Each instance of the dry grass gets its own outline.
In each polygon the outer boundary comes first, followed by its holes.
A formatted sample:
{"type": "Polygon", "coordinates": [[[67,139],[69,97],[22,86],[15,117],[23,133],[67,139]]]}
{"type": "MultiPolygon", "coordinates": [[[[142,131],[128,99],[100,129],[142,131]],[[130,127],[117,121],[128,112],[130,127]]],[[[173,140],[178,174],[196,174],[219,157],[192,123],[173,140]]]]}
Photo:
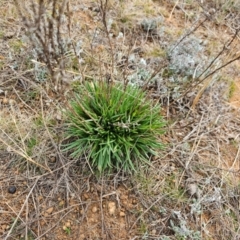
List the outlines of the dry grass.
{"type": "MultiPolygon", "coordinates": [[[[104,1],[67,1],[61,28],[62,43],[68,41],[66,49],[58,55],[51,55],[50,62],[45,61],[37,55],[43,45],[34,44],[25,36],[24,29],[28,26],[19,17],[13,1],[0,0],[0,110],[0,203],[0,239],[159,239],[240,239],[239,223],[240,179],[240,130],[239,105],[232,106],[228,101],[233,95],[235,103],[240,101],[236,94],[237,88],[231,88],[231,80],[239,84],[239,59],[204,80],[206,76],[234,59],[239,58],[239,33],[237,28],[239,5],[237,0],[232,6],[229,1],[205,1],[203,6],[199,5],[200,1],[143,1],[135,0],[130,2],[109,0],[104,11],[104,1]],[[138,174],[132,176],[119,172],[113,175],[100,177],[93,174],[86,158],[72,159],[61,151],[61,145],[64,140],[64,119],[61,112],[67,107],[67,101],[75,87],[85,81],[105,78],[114,82],[122,81],[144,86],[150,97],[154,98],[163,105],[163,113],[169,122],[168,131],[162,140],[166,145],[165,150],[152,160],[149,168],[140,169],[138,174]],[[193,35],[203,40],[209,68],[205,74],[188,82],[172,83],[173,73],[166,68],[169,66],[168,51],[193,35]],[[8,193],[9,186],[16,186],[17,190],[15,194],[8,193]],[[211,10],[213,14],[206,15],[211,10]]],[[[29,10],[26,20],[33,21],[34,17],[29,10]]],[[[24,1],[27,9],[31,9],[30,1],[24,1]]]]}

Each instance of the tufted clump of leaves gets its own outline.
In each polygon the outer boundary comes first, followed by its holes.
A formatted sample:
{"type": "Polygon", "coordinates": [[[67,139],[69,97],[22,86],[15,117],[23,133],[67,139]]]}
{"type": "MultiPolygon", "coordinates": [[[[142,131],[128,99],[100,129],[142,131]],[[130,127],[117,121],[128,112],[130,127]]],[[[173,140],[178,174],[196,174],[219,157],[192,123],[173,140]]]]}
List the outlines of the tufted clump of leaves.
{"type": "Polygon", "coordinates": [[[163,130],[165,123],[160,113],[160,105],[153,105],[151,100],[147,99],[146,94],[139,88],[130,85],[126,86],[119,84],[109,84],[101,82],[87,83],[83,85],[78,89],[70,103],[70,108],[66,111],[67,127],[67,136],[70,140],[65,146],[65,150],[71,152],[71,156],[75,158],[82,156],[83,154],[87,155],[90,163],[93,167],[98,169],[100,173],[106,170],[110,171],[114,170],[135,171],[139,163],[147,163],[151,154],[155,155],[162,146],[158,139],[163,130]]]}

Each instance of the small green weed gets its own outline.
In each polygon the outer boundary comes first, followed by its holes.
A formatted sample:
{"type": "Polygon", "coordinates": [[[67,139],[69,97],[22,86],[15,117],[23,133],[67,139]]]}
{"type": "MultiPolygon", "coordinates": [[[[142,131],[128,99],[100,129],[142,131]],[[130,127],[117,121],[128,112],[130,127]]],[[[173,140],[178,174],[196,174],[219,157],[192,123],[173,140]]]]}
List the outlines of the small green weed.
{"type": "Polygon", "coordinates": [[[37,143],[37,139],[33,137],[32,136],[29,140],[28,138],[27,145],[28,148],[27,153],[28,155],[32,155],[33,148],[35,147],[37,143]]]}
{"type": "Polygon", "coordinates": [[[67,235],[70,235],[71,233],[71,228],[69,227],[64,227],[64,230],[67,235]]]}
{"type": "Polygon", "coordinates": [[[158,47],[157,49],[157,47],[153,49],[152,50],[149,54],[149,56],[156,57],[166,57],[166,51],[158,47]]]}
{"type": "Polygon", "coordinates": [[[229,91],[228,96],[229,100],[233,95],[236,89],[236,85],[233,80],[232,82],[231,80],[229,87],[229,91]]]}
{"type": "Polygon", "coordinates": [[[0,59],[0,70],[2,70],[3,69],[5,64],[3,60],[2,62],[0,59]]]}
{"type": "Polygon", "coordinates": [[[164,133],[163,128],[166,124],[160,114],[160,105],[153,106],[152,102],[146,98],[146,94],[141,89],[129,85],[125,87],[121,84],[111,85],[101,82],[96,83],[87,83],[79,88],[73,99],[70,103],[70,109],[66,112],[67,122],[67,136],[70,141],[64,148],[65,151],[72,151],[71,157],[78,157],[84,154],[87,154],[93,167],[97,167],[100,173],[106,170],[118,170],[122,168],[126,171],[136,170],[136,166],[139,162],[143,163],[147,163],[150,156],[149,154],[156,154],[156,150],[161,149],[162,145],[157,138],[159,135],[164,133]]]}
{"type": "Polygon", "coordinates": [[[126,23],[130,21],[130,18],[127,16],[122,16],[120,19],[120,20],[122,23],[126,23]]]}
{"type": "Polygon", "coordinates": [[[139,190],[140,188],[141,192],[148,196],[150,196],[154,195],[153,188],[153,187],[155,183],[154,178],[150,176],[146,176],[146,174],[144,174],[139,171],[138,174],[135,175],[136,179],[136,181],[139,185],[139,190]]]}
{"type": "Polygon", "coordinates": [[[0,39],[3,39],[4,37],[4,32],[2,31],[0,31],[0,39]]]}
{"type": "Polygon", "coordinates": [[[148,227],[146,223],[142,218],[140,221],[140,223],[139,230],[141,234],[146,234],[148,231],[148,227]]]}
{"type": "Polygon", "coordinates": [[[24,95],[24,100],[26,103],[30,103],[34,100],[36,100],[40,97],[40,93],[36,90],[31,90],[27,91],[24,95]]]}
{"type": "Polygon", "coordinates": [[[14,39],[9,42],[10,47],[15,51],[13,52],[20,53],[22,49],[24,46],[23,42],[19,39],[14,39]]]}
{"type": "Polygon", "coordinates": [[[42,116],[38,116],[34,119],[34,123],[37,127],[41,127],[44,126],[44,122],[42,118],[42,116]]]}
{"type": "Polygon", "coordinates": [[[165,178],[165,182],[164,189],[163,188],[164,193],[169,194],[169,198],[173,200],[177,200],[179,202],[183,202],[187,201],[187,199],[185,195],[185,190],[183,188],[179,187],[176,186],[177,176],[176,178],[175,174],[171,174],[173,175],[170,175],[165,178]]]}

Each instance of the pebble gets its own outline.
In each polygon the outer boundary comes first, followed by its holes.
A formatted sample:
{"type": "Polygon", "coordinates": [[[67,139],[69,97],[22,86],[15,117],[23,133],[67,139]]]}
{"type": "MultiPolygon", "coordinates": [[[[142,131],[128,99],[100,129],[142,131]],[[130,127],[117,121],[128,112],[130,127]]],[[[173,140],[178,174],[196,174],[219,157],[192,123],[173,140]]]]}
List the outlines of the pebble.
{"type": "Polygon", "coordinates": [[[83,196],[85,199],[88,199],[88,196],[85,192],[83,196]]]}
{"type": "Polygon", "coordinates": [[[151,231],[152,235],[156,235],[157,232],[156,229],[154,229],[151,231]]]}
{"type": "Polygon", "coordinates": [[[121,200],[125,200],[129,197],[128,196],[121,194],[120,197],[121,200]]]}
{"type": "Polygon", "coordinates": [[[8,100],[5,96],[2,101],[3,104],[7,104],[8,102],[8,100]]]}
{"type": "Polygon", "coordinates": [[[92,212],[95,213],[98,211],[97,207],[95,205],[92,209],[92,212]]]}
{"type": "Polygon", "coordinates": [[[121,216],[119,217],[124,217],[125,216],[125,212],[121,211],[119,215],[121,216]]]}
{"type": "Polygon", "coordinates": [[[109,202],[108,205],[109,214],[112,215],[114,214],[116,210],[116,206],[115,202],[109,202]]]}
{"type": "Polygon", "coordinates": [[[16,187],[14,186],[10,186],[8,189],[8,193],[13,194],[16,192],[16,187]]]}
{"type": "Polygon", "coordinates": [[[64,206],[64,202],[65,203],[62,199],[59,203],[60,208],[61,207],[64,206]]]}
{"type": "Polygon", "coordinates": [[[80,237],[80,239],[85,239],[85,235],[83,234],[81,234],[80,237]]]}
{"type": "Polygon", "coordinates": [[[47,214],[51,214],[53,211],[53,207],[51,207],[47,209],[46,212],[47,214]]]}
{"type": "Polygon", "coordinates": [[[133,204],[137,204],[137,203],[136,199],[133,199],[132,202],[133,204]]]}
{"type": "Polygon", "coordinates": [[[51,156],[53,157],[50,157],[50,161],[53,163],[57,162],[56,161],[56,157],[55,156],[51,156]]]}
{"type": "Polygon", "coordinates": [[[71,223],[69,221],[65,223],[65,226],[69,228],[71,225],[71,223]]]}

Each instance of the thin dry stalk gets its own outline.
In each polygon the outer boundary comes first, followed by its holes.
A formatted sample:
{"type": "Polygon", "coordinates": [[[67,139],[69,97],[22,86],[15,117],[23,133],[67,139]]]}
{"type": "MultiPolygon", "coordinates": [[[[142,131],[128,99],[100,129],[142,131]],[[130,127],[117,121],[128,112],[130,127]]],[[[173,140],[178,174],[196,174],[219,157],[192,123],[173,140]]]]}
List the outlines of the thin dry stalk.
{"type": "Polygon", "coordinates": [[[51,0],[47,1],[40,0],[37,4],[32,1],[30,5],[26,6],[26,2],[20,3],[16,0],[15,3],[17,8],[20,16],[21,17],[28,36],[29,36],[30,41],[33,46],[36,53],[41,62],[45,63],[49,71],[53,81],[53,87],[57,89],[62,86],[62,82],[64,67],[64,61],[67,43],[65,41],[62,36],[63,20],[65,8],[68,1],[64,0],[60,2],[56,0],[51,0]],[[56,68],[60,69],[61,76],[60,81],[57,77],[56,72],[56,68]],[[30,13],[30,15],[26,13],[30,13]]]}
{"type": "MultiPolygon", "coordinates": [[[[0,141],[9,149],[18,155],[22,157],[28,161],[39,167],[44,169],[49,172],[52,173],[51,169],[50,169],[35,161],[30,157],[26,154],[26,152],[21,149],[19,150],[16,149],[10,145],[0,137],[0,141]]],[[[2,130],[2,131],[4,134],[6,136],[14,143],[16,144],[16,142],[6,133],[2,130]]]]}

